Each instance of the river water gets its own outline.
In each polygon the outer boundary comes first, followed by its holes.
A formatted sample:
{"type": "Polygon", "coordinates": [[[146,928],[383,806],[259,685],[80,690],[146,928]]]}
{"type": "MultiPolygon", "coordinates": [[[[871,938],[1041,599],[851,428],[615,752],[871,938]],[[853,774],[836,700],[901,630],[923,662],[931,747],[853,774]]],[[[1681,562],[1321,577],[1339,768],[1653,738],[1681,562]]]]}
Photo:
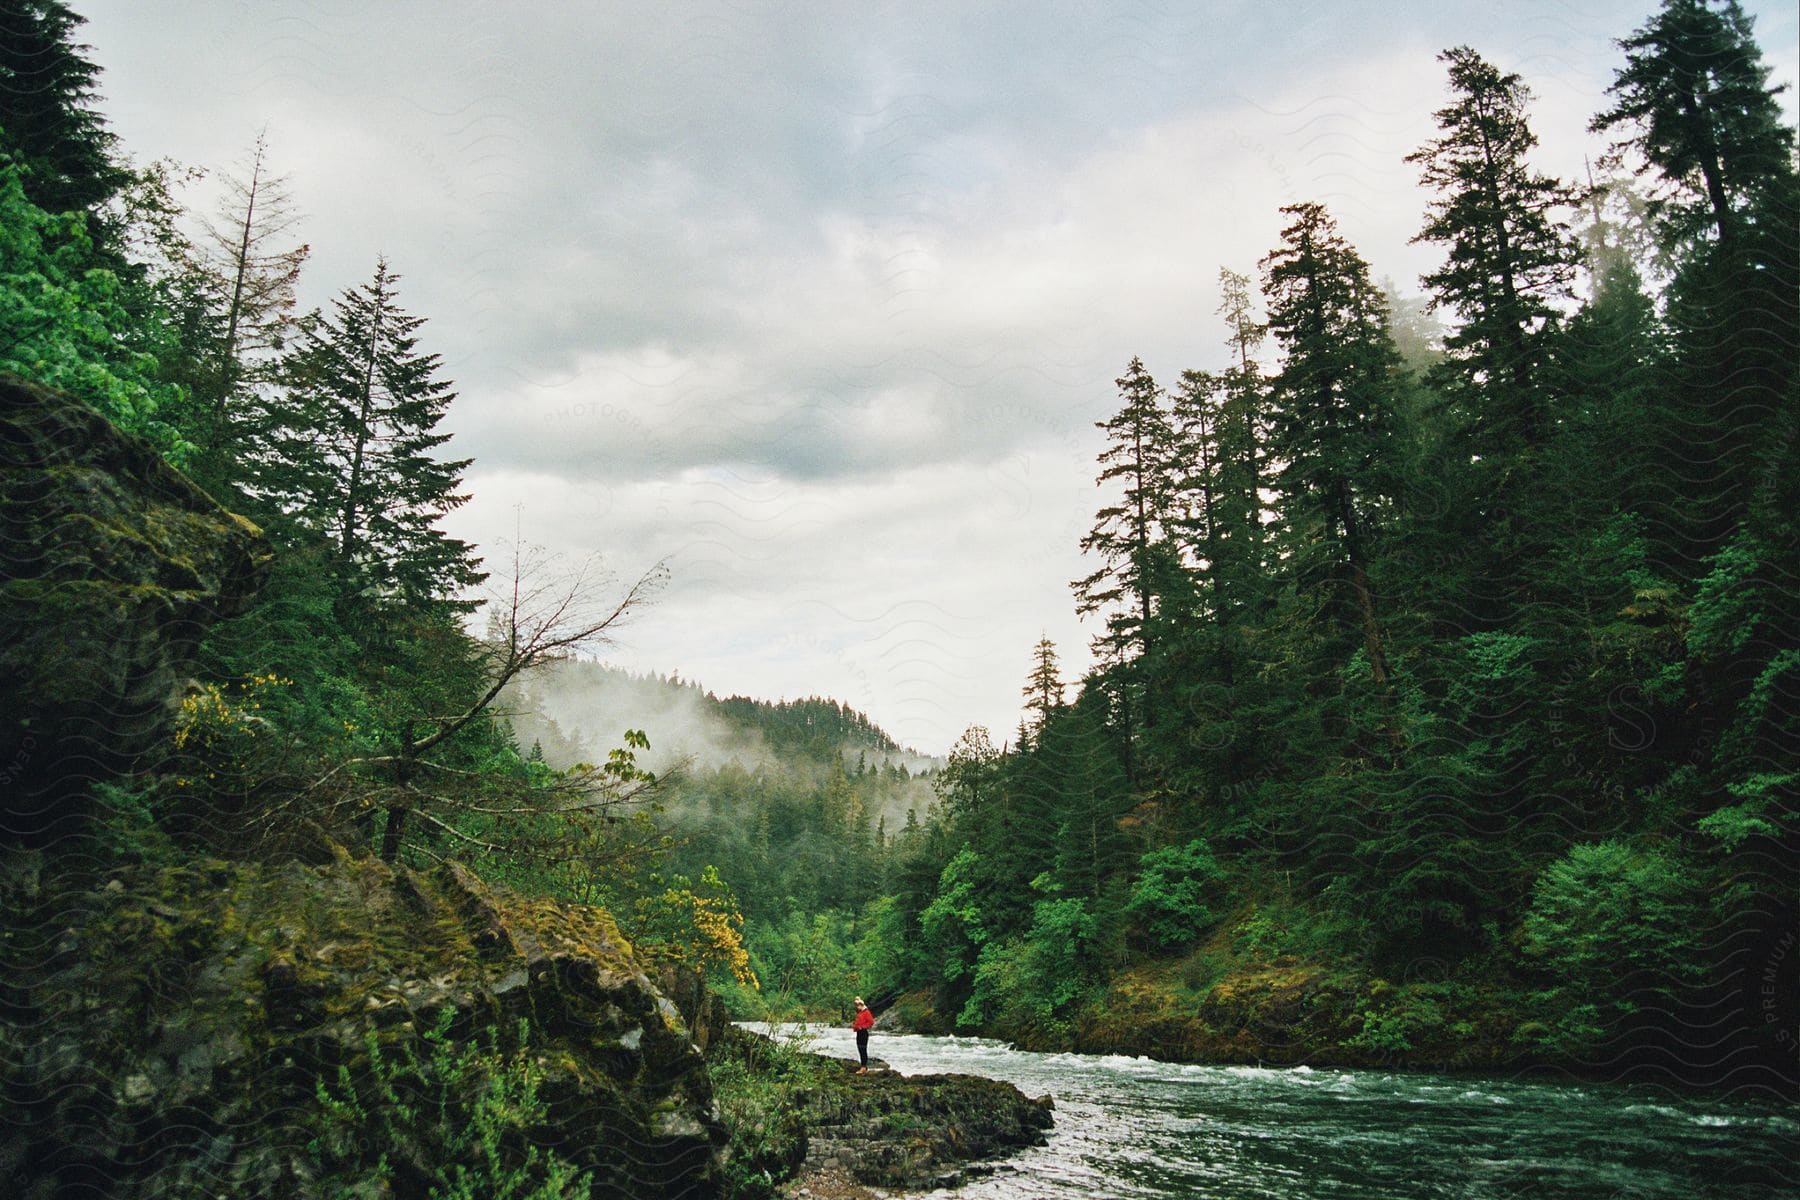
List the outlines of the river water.
{"type": "MultiPolygon", "coordinates": [[[[1054,1095],[1056,1123],[1046,1146],[1027,1150],[941,1199],[1174,1197],[1391,1200],[1565,1197],[1659,1200],[1800,1198],[1800,1107],[1762,1096],[1674,1095],[1660,1088],[1356,1070],[1178,1065],[1128,1057],[1030,1053],[989,1040],[885,1034],[876,1030],[870,1052],[904,1074],[963,1072],[1006,1080],[1031,1096],[1054,1095]]],[[[819,1053],[855,1057],[849,1030],[814,1026],[803,1032],[819,1053]]]]}

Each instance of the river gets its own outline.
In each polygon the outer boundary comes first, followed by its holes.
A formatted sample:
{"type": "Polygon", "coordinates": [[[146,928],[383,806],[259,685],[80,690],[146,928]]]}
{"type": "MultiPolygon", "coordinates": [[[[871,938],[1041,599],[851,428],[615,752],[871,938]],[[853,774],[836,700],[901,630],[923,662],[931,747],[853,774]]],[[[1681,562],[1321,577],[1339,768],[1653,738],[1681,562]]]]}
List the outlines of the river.
{"type": "MultiPolygon", "coordinates": [[[[1139,1058],[1023,1052],[990,1040],[885,1034],[876,1030],[870,1052],[903,1073],[963,1072],[1010,1081],[1030,1096],[1054,1095],[1057,1120],[1047,1145],[1026,1151],[953,1192],[930,1193],[941,1200],[1171,1197],[1393,1200],[1552,1197],[1660,1200],[1800,1198],[1800,1107],[1764,1096],[1686,1095],[1646,1086],[1356,1070],[1167,1064],[1139,1058]]],[[[855,1057],[849,1030],[813,1026],[805,1034],[820,1053],[855,1057]]]]}

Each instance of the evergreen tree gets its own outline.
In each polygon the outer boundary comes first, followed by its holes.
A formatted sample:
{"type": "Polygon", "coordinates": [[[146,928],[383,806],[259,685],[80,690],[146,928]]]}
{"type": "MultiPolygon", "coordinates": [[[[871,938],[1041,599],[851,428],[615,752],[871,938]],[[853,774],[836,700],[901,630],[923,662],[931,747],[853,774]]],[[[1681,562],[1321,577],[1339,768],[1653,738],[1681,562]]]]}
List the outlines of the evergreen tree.
{"type": "Polygon", "coordinates": [[[1033,667],[1023,691],[1028,714],[1021,728],[1032,733],[1041,730],[1047,721],[1062,707],[1064,686],[1059,673],[1054,643],[1046,636],[1040,638],[1033,651],[1033,667]]]}
{"type": "Polygon", "coordinates": [[[1662,9],[1643,27],[1618,43],[1628,59],[1609,91],[1617,103],[1594,118],[1591,128],[1598,133],[1629,129],[1634,135],[1618,145],[1639,150],[1647,170],[1655,170],[1666,184],[1660,202],[1668,240],[1681,241],[1709,224],[1716,238],[1727,242],[1748,214],[1758,193],[1775,181],[1790,180],[1794,172],[1792,132],[1783,128],[1768,69],[1753,38],[1753,22],[1734,0],[1665,0],[1662,9]]]}
{"type": "Polygon", "coordinates": [[[1220,468],[1218,520],[1227,545],[1235,538],[1242,548],[1237,561],[1259,573],[1262,568],[1266,430],[1267,416],[1267,382],[1254,355],[1267,336],[1268,326],[1253,319],[1249,277],[1222,267],[1219,274],[1222,296],[1218,312],[1225,317],[1231,334],[1226,341],[1236,360],[1221,376],[1222,397],[1218,419],[1217,439],[1220,468]]]}
{"type": "Polygon", "coordinates": [[[1690,576],[1701,561],[1723,548],[1759,493],[1770,497],[1781,487],[1777,448],[1783,444],[1783,412],[1792,406],[1800,329],[1800,176],[1796,176],[1794,132],[1783,126],[1767,68],[1752,37],[1750,20],[1733,0],[1666,0],[1661,11],[1621,45],[1628,57],[1611,90],[1618,103],[1594,119],[1594,129],[1629,132],[1621,147],[1634,148],[1659,179],[1663,240],[1678,265],[1665,305],[1679,363],[1673,384],[1682,404],[1670,409],[1663,471],[1684,536],[1677,552],[1690,576]]]}
{"type": "Polygon", "coordinates": [[[1135,727],[1155,724],[1157,657],[1162,602],[1184,581],[1177,552],[1168,530],[1173,487],[1171,477],[1177,435],[1162,404],[1163,392],[1138,358],[1132,358],[1125,375],[1116,381],[1124,403],[1113,417],[1097,425],[1108,434],[1108,445],[1098,458],[1104,466],[1097,483],[1118,489],[1117,500],[1100,509],[1080,548],[1102,560],[1096,571],[1072,584],[1080,616],[1102,613],[1106,631],[1093,639],[1096,654],[1119,669],[1121,683],[1128,683],[1120,698],[1138,713],[1124,712],[1122,733],[1129,738],[1135,727]]]}
{"type": "Polygon", "coordinates": [[[1281,494],[1287,553],[1302,587],[1348,588],[1348,606],[1331,597],[1326,604],[1344,614],[1346,626],[1359,630],[1371,673],[1379,684],[1388,679],[1387,655],[1368,571],[1375,521],[1390,501],[1393,485],[1388,477],[1394,445],[1393,389],[1399,359],[1386,330],[1386,298],[1371,280],[1367,264],[1340,235],[1333,220],[1319,203],[1302,203],[1282,208],[1294,221],[1282,232],[1283,244],[1264,258],[1262,268],[1270,328],[1286,355],[1282,370],[1272,381],[1271,458],[1280,464],[1272,481],[1281,494]]]}
{"type": "Polygon", "coordinates": [[[1572,241],[1553,214],[1574,199],[1563,185],[1531,170],[1525,156],[1537,144],[1523,113],[1530,94],[1516,74],[1500,72],[1466,46],[1443,51],[1456,101],[1435,115],[1442,135],[1407,158],[1422,165],[1424,183],[1439,193],[1417,241],[1438,242],[1448,249],[1446,264],[1424,278],[1437,305],[1454,310],[1461,322],[1444,341],[1446,357],[1434,373],[1465,410],[1472,427],[1471,452],[1485,460],[1504,462],[1519,446],[1540,447],[1549,432],[1549,416],[1541,376],[1555,322],[1552,302],[1567,294],[1578,258],[1572,241]]]}
{"type": "Polygon", "coordinates": [[[441,603],[462,607],[461,593],[483,579],[470,546],[437,528],[439,520],[467,499],[456,490],[469,460],[442,459],[432,453],[450,439],[437,428],[454,396],[451,383],[440,377],[440,356],[419,350],[417,332],[425,319],[406,314],[398,305],[395,276],[382,258],[369,283],[342,292],[329,314],[305,322],[300,343],[287,365],[288,391],[279,403],[257,481],[264,495],[314,533],[328,537],[347,588],[372,600],[413,605],[441,603]]]}
{"type": "Polygon", "coordinates": [[[94,107],[99,70],[86,56],[92,48],[75,42],[76,31],[86,21],[59,0],[3,0],[0,4],[0,149],[10,149],[26,170],[25,193],[32,203],[54,215],[69,211],[94,212],[120,191],[129,176],[115,161],[116,139],[94,107]]]}

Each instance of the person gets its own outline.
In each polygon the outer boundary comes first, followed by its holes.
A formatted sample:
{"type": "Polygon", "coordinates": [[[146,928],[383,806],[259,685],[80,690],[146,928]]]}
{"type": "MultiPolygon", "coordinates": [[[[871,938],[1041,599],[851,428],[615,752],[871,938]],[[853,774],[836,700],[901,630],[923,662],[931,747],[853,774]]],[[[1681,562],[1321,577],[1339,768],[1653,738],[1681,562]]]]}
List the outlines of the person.
{"type": "Polygon", "coordinates": [[[857,1048],[861,1064],[856,1074],[867,1074],[869,1064],[868,1049],[869,1032],[874,1023],[875,1017],[861,996],[854,999],[856,1014],[852,1027],[855,1032],[857,1048]]]}

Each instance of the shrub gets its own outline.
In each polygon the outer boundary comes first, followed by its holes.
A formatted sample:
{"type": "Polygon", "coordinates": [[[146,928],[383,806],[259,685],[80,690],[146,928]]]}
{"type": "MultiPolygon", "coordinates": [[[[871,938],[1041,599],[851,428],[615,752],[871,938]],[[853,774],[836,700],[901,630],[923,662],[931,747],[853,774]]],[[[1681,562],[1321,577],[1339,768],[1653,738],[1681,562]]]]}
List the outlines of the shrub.
{"type": "Polygon", "coordinates": [[[543,1072],[528,1052],[527,1022],[519,1021],[516,1051],[501,1052],[496,1029],[487,1030],[486,1045],[458,1043],[449,1036],[454,1009],[444,1008],[435,1026],[423,1034],[427,1049],[422,1055],[407,1041],[396,1051],[382,1046],[374,1030],[367,1034],[368,1069],[356,1074],[340,1065],[334,1080],[318,1080],[315,1090],[314,1134],[308,1146],[326,1195],[341,1198],[364,1195],[399,1167],[416,1178],[431,1200],[584,1200],[591,1195],[591,1177],[532,1139],[547,1117],[547,1106],[537,1093],[543,1072]],[[369,1162],[369,1147],[406,1149],[406,1162],[394,1163],[387,1148],[369,1162]]]}
{"type": "Polygon", "coordinates": [[[1197,838],[1182,846],[1153,851],[1140,858],[1141,873],[1125,909],[1165,948],[1187,943],[1218,919],[1204,901],[1223,873],[1205,840],[1197,838]]]}
{"type": "Polygon", "coordinates": [[[1599,1043],[1618,1020],[1638,1012],[1644,1002],[1670,998],[1677,984],[1698,974],[1696,935],[1705,910],[1679,866],[1668,854],[1615,840],[1573,847],[1543,872],[1534,888],[1532,905],[1523,922],[1523,952],[1550,976],[1551,986],[1534,997],[1550,1016],[1544,1023],[1548,1031],[1539,1041],[1564,1052],[1581,1052],[1599,1043]]]}

